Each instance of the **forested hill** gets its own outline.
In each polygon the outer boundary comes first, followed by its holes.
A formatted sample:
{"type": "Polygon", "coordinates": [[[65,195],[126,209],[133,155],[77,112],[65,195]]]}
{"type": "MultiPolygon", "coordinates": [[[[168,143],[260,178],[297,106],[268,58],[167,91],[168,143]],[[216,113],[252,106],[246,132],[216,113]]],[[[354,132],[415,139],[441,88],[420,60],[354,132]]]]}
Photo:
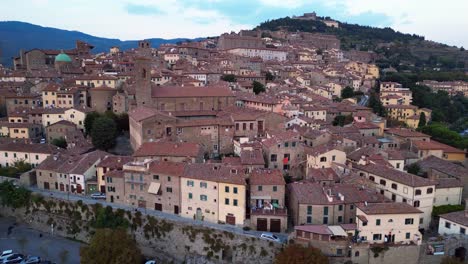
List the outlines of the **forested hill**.
{"type": "MultiPolygon", "coordinates": [[[[44,27],[28,23],[16,21],[0,21],[0,64],[10,66],[12,62],[11,58],[19,54],[20,49],[29,50],[34,48],[45,49],[70,49],[75,47],[75,40],[81,40],[87,42],[95,46],[94,53],[108,51],[110,47],[117,46],[124,50],[137,47],[137,40],[123,41],[117,39],[113,39],[98,37],[76,31],[71,31],[48,27],[44,27]]],[[[175,39],[169,39],[153,38],[149,40],[154,48],[162,44],[167,43],[174,43],[185,40],[181,38],[175,39]]]]}
{"type": "Polygon", "coordinates": [[[354,49],[364,51],[373,51],[381,55],[377,63],[382,68],[393,67],[400,71],[412,71],[431,70],[435,69],[439,70],[458,71],[465,69],[468,64],[468,52],[461,48],[453,47],[443,44],[425,40],[425,37],[414,34],[405,34],[394,30],[390,28],[379,28],[339,22],[339,28],[327,27],[322,21],[323,17],[316,20],[301,20],[288,17],[265,21],[254,29],[275,31],[280,30],[286,30],[290,32],[311,32],[331,34],[336,35],[341,41],[341,49],[348,50],[354,49]]]}

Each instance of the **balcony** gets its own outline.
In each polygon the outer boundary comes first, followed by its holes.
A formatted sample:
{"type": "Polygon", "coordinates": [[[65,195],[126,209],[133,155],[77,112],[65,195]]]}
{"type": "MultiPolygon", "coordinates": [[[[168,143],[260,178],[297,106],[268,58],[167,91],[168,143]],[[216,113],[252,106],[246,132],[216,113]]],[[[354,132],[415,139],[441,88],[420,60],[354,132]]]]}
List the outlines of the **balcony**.
{"type": "Polygon", "coordinates": [[[251,215],[274,215],[283,216],[287,216],[287,209],[285,208],[276,208],[270,209],[265,207],[263,208],[255,208],[251,209],[251,215]]]}

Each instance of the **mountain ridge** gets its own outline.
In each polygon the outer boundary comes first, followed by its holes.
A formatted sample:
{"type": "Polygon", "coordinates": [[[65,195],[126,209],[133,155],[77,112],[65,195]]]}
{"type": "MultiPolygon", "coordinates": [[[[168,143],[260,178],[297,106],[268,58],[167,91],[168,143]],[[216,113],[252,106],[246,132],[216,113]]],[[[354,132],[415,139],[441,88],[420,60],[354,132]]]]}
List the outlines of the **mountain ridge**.
{"type": "MultiPolygon", "coordinates": [[[[81,40],[87,42],[96,47],[92,51],[96,53],[108,51],[110,47],[117,46],[122,50],[126,50],[132,48],[136,48],[138,40],[122,40],[115,38],[106,38],[95,36],[74,30],[68,30],[42,26],[26,22],[16,21],[0,21],[0,55],[0,64],[11,67],[12,61],[11,57],[18,56],[20,50],[30,50],[34,48],[45,49],[71,49],[75,47],[75,40],[81,40]]],[[[163,39],[165,38],[150,38],[149,40],[154,48],[162,44],[171,43],[175,43],[186,40],[198,40],[203,38],[191,39],[187,38],[163,39]]]]}

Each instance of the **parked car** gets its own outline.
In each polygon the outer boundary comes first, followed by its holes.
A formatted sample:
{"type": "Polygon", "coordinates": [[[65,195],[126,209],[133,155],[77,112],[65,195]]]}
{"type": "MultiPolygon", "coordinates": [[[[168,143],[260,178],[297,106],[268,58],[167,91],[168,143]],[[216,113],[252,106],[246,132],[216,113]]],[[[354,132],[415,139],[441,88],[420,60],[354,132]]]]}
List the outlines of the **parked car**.
{"type": "Polygon", "coordinates": [[[106,199],[106,195],[103,193],[97,192],[99,193],[94,193],[89,196],[93,199],[106,199]]]}
{"type": "Polygon", "coordinates": [[[46,143],[46,139],[45,138],[41,138],[40,140],[40,144],[45,144],[46,143]]]}
{"type": "Polygon", "coordinates": [[[11,256],[15,255],[17,253],[13,253],[13,251],[10,251],[8,250],[3,252],[5,253],[1,255],[3,256],[0,257],[0,263],[3,263],[3,261],[11,256]],[[10,252],[12,253],[9,253],[10,252]]]}
{"type": "Polygon", "coordinates": [[[283,243],[282,242],[279,237],[278,237],[275,235],[271,233],[262,233],[260,237],[262,239],[271,241],[279,243],[283,243]]]}
{"type": "Polygon", "coordinates": [[[29,256],[29,257],[23,260],[20,264],[36,264],[41,262],[41,258],[36,256],[29,256]]]}
{"type": "Polygon", "coordinates": [[[156,264],[156,261],[154,260],[149,260],[144,263],[146,264],[156,264]]]}
{"type": "Polygon", "coordinates": [[[0,256],[0,260],[4,257],[8,255],[10,255],[14,253],[13,250],[5,250],[1,252],[0,256]]]}
{"type": "Polygon", "coordinates": [[[24,256],[22,254],[14,253],[4,258],[2,263],[5,264],[10,264],[19,263],[23,260],[24,256]]]}

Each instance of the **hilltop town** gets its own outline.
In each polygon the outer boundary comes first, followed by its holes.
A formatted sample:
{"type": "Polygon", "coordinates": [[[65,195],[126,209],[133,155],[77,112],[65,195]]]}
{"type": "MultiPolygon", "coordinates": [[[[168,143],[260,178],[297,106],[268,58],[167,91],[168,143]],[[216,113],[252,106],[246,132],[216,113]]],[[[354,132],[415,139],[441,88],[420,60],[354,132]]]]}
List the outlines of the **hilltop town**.
{"type": "MultiPolygon", "coordinates": [[[[0,121],[0,174],[40,193],[102,199],[103,203],[120,205],[146,212],[157,211],[196,222],[207,222],[211,224],[286,236],[286,242],[316,247],[334,263],[418,263],[425,256],[428,260],[441,254],[454,255],[467,245],[468,212],[459,209],[468,197],[468,168],[465,149],[441,142],[418,130],[431,122],[433,109],[413,105],[413,90],[401,83],[381,81],[382,70],[377,65],[375,52],[341,49],[340,39],[333,35],[319,33],[258,30],[222,34],[214,38],[152,47],[149,41],[142,40],[132,49],[124,51],[115,46],[105,53],[93,54],[93,44],[77,40],[74,49],[36,49],[20,51],[11,68],[0,67],[0,102],[2,117],[0,121]],[[379,262],[379,252],[390,249],[386,261],[379,262]],[[461,242],[451,249],[450,239],[461,242]]],[[[468,96],[468,83],[463,81],[439,82],[425,79],[417,84],[432,88],[432,92],[443,91],[450,96],[468,96]]],[[[316,20],[316,15],[312,13],[293,18],[300,20],[316,20]]],[[[339,22],[326,18],[326,27],[340,28],[339,22]]]]}

